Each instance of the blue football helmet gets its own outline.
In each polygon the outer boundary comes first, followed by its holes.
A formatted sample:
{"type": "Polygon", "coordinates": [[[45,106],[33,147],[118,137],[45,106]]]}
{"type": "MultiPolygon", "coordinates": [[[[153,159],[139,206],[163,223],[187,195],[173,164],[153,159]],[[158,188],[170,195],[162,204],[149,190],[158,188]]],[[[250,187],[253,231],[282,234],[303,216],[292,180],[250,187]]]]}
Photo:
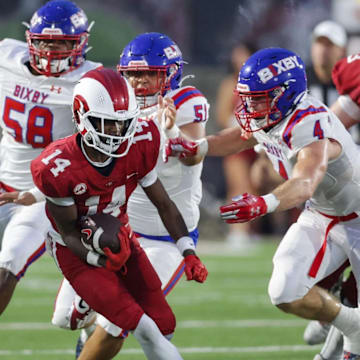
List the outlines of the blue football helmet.
{"type": "Polygon", "coordinates": [[[253,132],[268,128],[278,123],[293,111],[298,103],[301,101],[307,89],[307,82],[304,63],[298,55],[286,49],[278,48],[266,48],[256,52],[246,61],[239,74],[237,86],[235,92],[240,99],[235,111],[235,115],[242,128],[247,132],[253,132]]]}
{"type": "Polygon", "coordinates": [[[128,78],[136,72],[149,72],[156,73],[158,81],[156,89],[152,91],[148,89],[139,87],[135,87],[135,92],[140,104],[146,99],[146,106],[150,106],[157,103],[157,94],[163,95],[168,91],[178,88],[182,75],[183,63],[182,54],[177,44],[164,34],[153,32],[140,34],[127,44],[120,56],[120,60],[118,66],[118,71],[128,78]]]}
{"type": "Polygon", "coordinates": [[[26,24],[28,28],[25,34],[29,49],[30,59],[30,64],[38,73],[48,76],[57,76],[62,75],[77,68],[84,62],[87,49],[88,37],[92,24],[88,25],[87,17],[83,10],[70,1],[64,0],[51,0],[35,12],[30,20],[30,24],[26,24]],[[61,51],[52,48],[51,43],[53,44],[57,41],[67,42],[69,49],[61,51]]]}

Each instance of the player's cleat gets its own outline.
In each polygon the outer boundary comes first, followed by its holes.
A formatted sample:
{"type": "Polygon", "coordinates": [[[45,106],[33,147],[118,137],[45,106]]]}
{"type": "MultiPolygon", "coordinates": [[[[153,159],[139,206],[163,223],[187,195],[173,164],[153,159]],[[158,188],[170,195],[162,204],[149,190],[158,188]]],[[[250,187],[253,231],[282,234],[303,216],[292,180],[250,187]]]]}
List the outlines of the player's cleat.
{"type": "MultiPolygon", "coordinates": [[[[344,342],[344,355],[343,359],[360,360],[360,328],[358,329],[352,329],[351,333],[343,336],[344,342]]],[[[360,323],[360,317],[357,313],[357,310],[353,315],[353,317],[357,316],[356,323],[358,327],[360,323]]]]}
{"type": "Polygon", "coordinates": [[[346,351],[344,351],[343,356],[343,360],[360,360],[360,355],[351,353],[346,351]]]}
{"type": "Polygon", "coordinates": [[[320,323],[319,321],[313,320],[314,321],[310,321],[305,330],[304,333],[303,338],[304,336],[304,341],[309,345],[314,345],[319,344],[324,342],[326,338],[330,328],[330,324],[324,323],[320,323]]]}
{"type": "Polygon", "coordinates": [[[343,338],[342,334],[338,329],[331,325],[328,335],[322,348],[319,354],[316,355],[313,360],[342,360],[343,350],[343,338]]]}

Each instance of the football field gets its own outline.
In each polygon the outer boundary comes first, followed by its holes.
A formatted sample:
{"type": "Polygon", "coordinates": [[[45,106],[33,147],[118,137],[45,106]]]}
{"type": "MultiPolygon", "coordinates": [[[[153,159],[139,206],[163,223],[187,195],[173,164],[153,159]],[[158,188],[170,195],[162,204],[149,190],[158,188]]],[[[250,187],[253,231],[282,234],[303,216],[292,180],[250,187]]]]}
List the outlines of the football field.
{"type": "MultiPolygon", "coordinates": [[[[182,279],[168,298],[177,317],[177,328],[173,341],[187,360],[281,359],[294,360],[311,360],[320,347],[311,347],[304,344],[302,336],[306,321],[282,313],[271,305],[267,295],[267,285],[272,268],[271,259],[277,244],[275,240],[268,240],[259,245],[250,255],[244,255],[234,252],[223,253],[220,246],[204,242],[198,250],[209,271],[208,280],[203,285],[182,279]]],[[[53,304],[61,276],[49,255],[45,255],[32,266],[18,287],[13,300],[6,311],[0,319],[0,360],[44,359],[59,360],[74,359],[74,349],[78,333],[57,329],[50,324],[53,304]]],[[[125,343],[122,353],[116,359],[128,360],[146,359],[131,334],[125,343]]]]}

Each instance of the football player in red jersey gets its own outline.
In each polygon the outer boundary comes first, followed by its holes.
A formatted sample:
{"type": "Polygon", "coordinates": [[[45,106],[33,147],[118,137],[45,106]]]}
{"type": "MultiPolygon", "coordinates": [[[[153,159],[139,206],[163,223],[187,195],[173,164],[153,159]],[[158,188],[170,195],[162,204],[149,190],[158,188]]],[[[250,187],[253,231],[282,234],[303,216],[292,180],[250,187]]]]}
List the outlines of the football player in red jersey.
{"type": "Polygon", "coordinates": [[[333,81],[340,95],[336,101],[331,107],[331,108],[342,121],[346,128],[349,128],[354,125],[360,123],[360,91],[358,78],[360,75],[360,71],[359,67],[360,63],[360,54],[353,54],[339,61],[335,66],[332,73],[333,81]]]}
{"type": "MultiPolygon", "coordinates": [[[[49,236],[52,253],[61,270],[76,292],[90,307],[116,325],[133,333],[141,345],[148,359],[182,359],[177,350],[165,337],[173,333],[175,326],[175,318],[161,291],[161,282],[134,236],[129,236],[131,254],[125,264],[119,260],[119,255],[108,252],[104,256],[88,250],[82,246],[77,221],[80,216],[101,212],[110,213],[127,225],[126,209],[128,198],[139,183],[157,208],[163,221],[184,257],[187,277],[202,282],[207,278],[207,270],[195,253],[195,248],[182,217],[174,203],[170,199],[158,179],[154,169],[159,154],[160,136],[158,125],[153,121],[142,121],[138,119],[139,111],[132,88],[121,75],[109,69],[102,68],[88,72],[74,88],[73,114],[78,133],[49,145],[32,163],[31,168],[35,184],[46,197],[47,214],[53,226],[49,236]],[[124,264],[128,271],[123,271],[124,264]]],[[[120,339],[108,335],[98,353],[82,353],[78,359],[111,359],[117,352],[120,339]]],[[[173,104],[170,100],[162,102],[161,112],[168,118],[177,115],[173,104]]]]}
{"type": "MultiPolygon", "coordinates": [[[[151,32],[138,35],[126,45],[120,57],[118,71],[125,76],[134,90],[141,112],[140,117],[156,121],[160,101],[172,98],[176,109],[175,124],[166,122],[162,124],[162,145],[168,137],[175,136],[181,132],[193,139],[202,138],[205,134],[205,125],[208,119],[209,104],[203,94],[194,86],[182,86],[182,76],[184,63],[181,51],[176,43],[165,34],[151,32]]],[[[157,210],[141,188],[137,187],[130,197],[127,210],[130,224],[162,283],[162,289],[166,297],[179,281],[184,271],[184,261],[167,229],[162,222],[157,210]]],[[[182,215],[195,245],[198,243],[199,232],[197,227],[200,215],[199,204],[202,194],[201,176],[202,156],[193,161],[173,159],[165,164],[160,158],[155,168],[159,178],[168,194],[174,202],[182,215]]],[[[115,337],[126,338],[127,332],[115,326],[98,314],[96,318],[97,328],[92,324],[94,313],[86,307],[79,309],[80,299],[73,292],[67,281],[63,281],[59,291],[53,314],[52,323],[63,328],[82,328],[76,347],[76,358],[80,354],[85,342],[89,338],[83,351],[90,353],[94,347],[101,348],[104,330],[115,337]],[[68,321],[74,318],[74,322],[68,321]]]]}
{"type": "MultiPolygon", "coordinates": [[[[0,54],[1,60],[0,75],[3,80],[0,84],[0,124],[2,135],[0,146],[0,206],[0,226],[0,315],[5,310],[11,299],[17,285],[24,276],[29,266],[45,253],[45,243],[44,234],[49,224],[44,212],[44,206],[40,203],[25,207],[15,201],[19,193],[33,188],[33,182],[30,170],[30,162],[52,141],[73,133],[73,124],[71,120],[71,111],[72,91],[75,84],[85,72],[103,65],[85,59],[88,48],[88,40],[92,23],[88,22],[86,13],[73,2],[66,0],[52,0],[40,7],[32,16],[26,32],[26,42],[8,38],[0,40],[0,54]]],[[[33,199],[40,200],[41,196],[36,190],[29,195],[33,199]]]]}

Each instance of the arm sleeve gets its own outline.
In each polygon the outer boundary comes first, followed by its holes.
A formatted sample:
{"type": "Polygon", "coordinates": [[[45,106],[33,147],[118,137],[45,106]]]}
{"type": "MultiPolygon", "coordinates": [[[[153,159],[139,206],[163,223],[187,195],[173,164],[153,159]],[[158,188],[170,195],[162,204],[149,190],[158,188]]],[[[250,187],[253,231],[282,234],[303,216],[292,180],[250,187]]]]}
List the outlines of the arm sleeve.
{"type": "Polygon", "coordinates": [[[47,199],[56,205],[61,206],[70,206],[76,203],[72,197],[61,198],[57,198],[47,197],[45,198],[47,199]]]}
{"type": "Polygon", "coordinates": [[[339,96],[338,101],[343,111],[349,116],[354,119],[356,119],[360,118],[360,109],[359,105],[352,100],[349,95],[343,95],[339,96]]]}
{"type": "Polygon", "coordinates": [[[351,55],[346,58],[342,59],[336,63],[333,69],[332,74],[332,78],[337,90],[340,95],[348,95],[354,103],[356,103],[360,108],[360,88],[359,84],[360,80],[360,53],[355,55],[351,55]]]}
{"type": "Polygon", "coordinates": [[[144,177],[139,180],[140,185],[144,188],[145,188],[154,184],[157,179],[157,173],[155,169],[154,167],[154,169],[147,173],[144,177]]]}

